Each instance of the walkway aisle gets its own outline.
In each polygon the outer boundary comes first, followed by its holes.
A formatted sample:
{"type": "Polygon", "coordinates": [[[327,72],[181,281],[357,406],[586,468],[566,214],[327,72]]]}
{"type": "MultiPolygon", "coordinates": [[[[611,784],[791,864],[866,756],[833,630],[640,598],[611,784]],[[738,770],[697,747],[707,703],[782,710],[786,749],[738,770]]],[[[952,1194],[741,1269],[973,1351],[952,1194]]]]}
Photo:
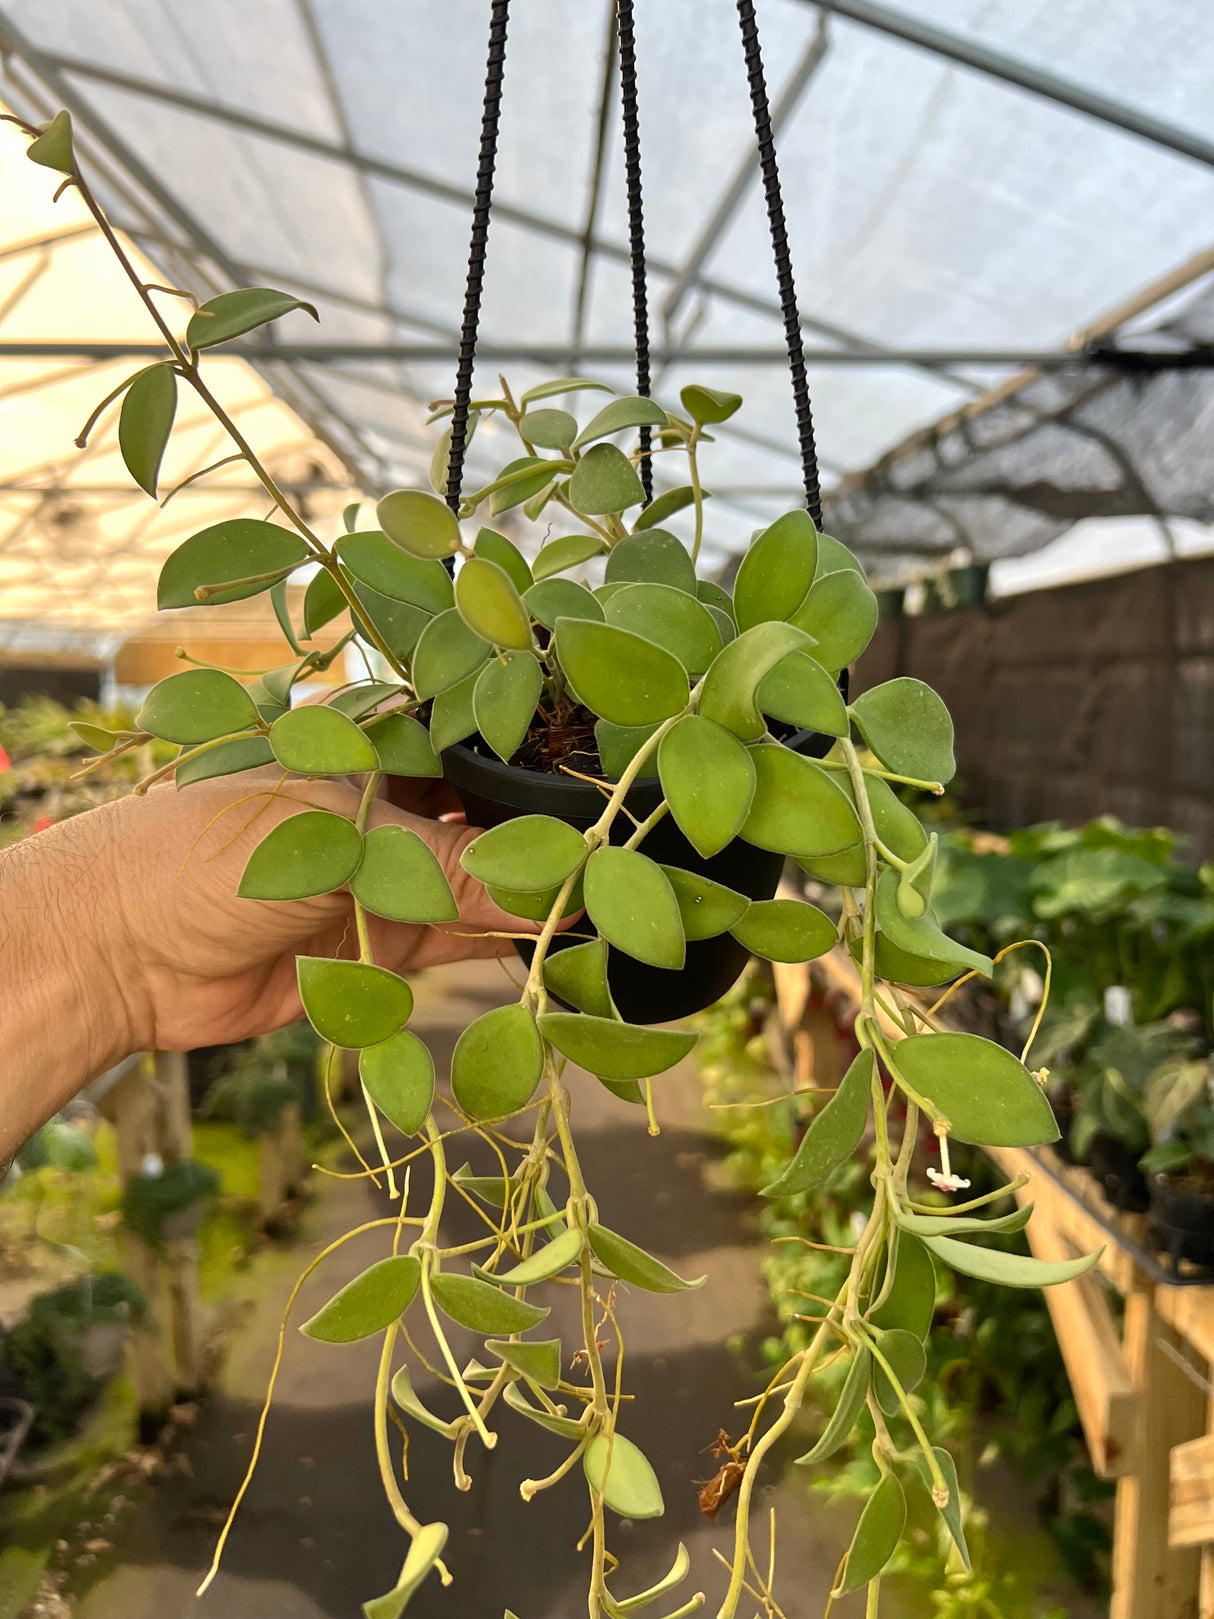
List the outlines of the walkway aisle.
{"type": "MultiPolygon", "coordinates": [[[[78,1619],[207,1619],[356,1619],[360,1600],[391,1587],[399,1566],[403,1541],[384,1503],[374,1458],[370,1412],[379,1340],[340,1348],[311,1343],[292,1330],[259,1470],[232,1535],[222,1573],[202,1605],[192,1599],[223,1515],[248,1459],[287,1284],[260,1300],[230,1346],[219,1384],[185,1446],[193,1472],[150,1490],[118,1548],[120,1563],[79,1604],[78,1619]]],[[[717,1470],[707,1450],[720,1427],[739,1428],[731,1402],[750,1392],[724,1343],[760,1321],[765,1302],[758,1251],[744,1223],[745,1200],[705,1189],[704,1169],[714,1148],[698,1124],[699,1084],[690,1070],[657,1081],[662,1134],[650,1140],[641,1110],[616,1101],[590,1077],[574,1071],[575,1127],[601,1219],[688,1275],[709,1274],[703,1289],[674,1296],[628,1293],[619,1310],[626,1343],[625,1387],[637,1396],[621,1428],[642,1445],[659,1472],[667,1508],[664,1518],[636,1525],[613,1520],[609,1541],[628,1563],[616,1595],[625,1596],[664,1574],[681,1539],[688,1544],[711,1615],[723,1584],[711,1548],[729,1544],[732,1510],[711,1526],[697,1511],[696,1485],[717,1470]]],[[[409,1608],[409,1619],[500,1619],[508,1606],[523,1619],[572,1619],[584,1613],[584,1559],[573,1549],[587,1518],[580,1472],[526,1507],[517,1496],[519,1479],[546,1475],[562,1458],[561,1442],[506,1411],[496,1452],[469,1446],[470,1493],[454,1490],[448,1444],[425,1431],[412,1438],[407,1495],[419,1518],[450,1523],[449,1561],[457,1580],[447,1591],[430,1581],[409,1608]]],[[[788,1619],[818,1619],[851,1513],[832,1514],[784,1486],[780,1588],[788,1619]]],[[[431,1046],[442,1073],[456,1037],[469,1018],[509,998],[509,985],[496,963],[436,971],[418,982],[414,1027],[431,1046]]],[[[383,1210],[362,1183],[323,1183],[304,1227],[299,1267],[334,1236],[383,1210]]],[[[296,1308],[299,1321],[386,1249],[381,1232],[351,1242],[310,1279],[296,1308]]],[[[578,1342],[572,1290],[548,1290],[558,1296],[548,1327],[568,1345],[578,1342]]],[[[474,1215],[453,1206],[448,1237],[469,1241],[478,1231],[474,1215]]],[[[423,1377],[418,1391],[446,1415],[451,1396],[423,1377]]],[[[411,1201],[418,1207],[429,1177],[415,1172],[411,1201]]],[[[475,1340],[467,1333],[455,1352],[471,1352],[475,1340]]]]}

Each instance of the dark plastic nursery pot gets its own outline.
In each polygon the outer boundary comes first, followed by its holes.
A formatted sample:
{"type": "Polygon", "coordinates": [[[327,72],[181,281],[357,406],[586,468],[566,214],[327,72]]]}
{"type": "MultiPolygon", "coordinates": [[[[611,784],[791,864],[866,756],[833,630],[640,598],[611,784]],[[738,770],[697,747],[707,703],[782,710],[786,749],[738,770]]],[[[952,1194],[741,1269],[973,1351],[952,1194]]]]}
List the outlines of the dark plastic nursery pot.
{"type": "Polygon", "coordinates": [[[1181,1187],[1167,1176],[1155,1175],[1150,1180],[1150,1212],[1148,1236],[1153,1245],[1167,1253],[1174,1263],[1184,1259],[1205,1267],[1214,1267],[1214,1195],[1181,1187]]]}
{"type": "Polygon", "coordinates": [[[1146,1211],[1149,1201],[1149,1192],[1146,1179],[1138,1163],[1139,1153],[1125,1146],[1113,1136],[1101,1134],[1094,1137],[1089,1148],[1087,1162],[1093,1174],[1100,1183],[1110,1204],[1125,1211],[1139,1213],[1146,1211]]]}
{"type": "MultiPolygon", "coordinates": [[[[504,764],[478,736],[443,752],[444,773],[460,799],[471,825],[488,829],[520,815],[541,814],[555,817],[584,832],[601,816],[605,798],[590,783],[504,764]]],[[[705,940],[687,942],[685,965],[680,971],[651,967],[615,949],[610,954],[608,974],[612,995],[623,1020],[644,1025],[683,1018],[714,1004],[737,980],[749,959],[747,950],[728,933],[705,940]]],[[[640,847],[651,858],[710,878],[756,901],[775,895],[785,856],[760,849],[738,837],[710,860],[700,857],[668,815],[652,829],[640,847]]],[[[661,791],[657,777],[641,777],[631,787],[624,804],[639,821],[660,803],[661,791]]],[[[836,739],[814,732],[801,730],[785,738],[785,745],[808,757],[825,757],[836,739]]],[[[621,814],[612,826],[611,842],[623,843],[633,830],[633,823],[621,814]]],[[[531,944],[515,941],[520,957],[530,960],[531,944]]],[[[556,937],[554,949],[582,941],[556,937]]],[[[584,917],[577,930],[584,936],[591,923],[584,917]]]]}

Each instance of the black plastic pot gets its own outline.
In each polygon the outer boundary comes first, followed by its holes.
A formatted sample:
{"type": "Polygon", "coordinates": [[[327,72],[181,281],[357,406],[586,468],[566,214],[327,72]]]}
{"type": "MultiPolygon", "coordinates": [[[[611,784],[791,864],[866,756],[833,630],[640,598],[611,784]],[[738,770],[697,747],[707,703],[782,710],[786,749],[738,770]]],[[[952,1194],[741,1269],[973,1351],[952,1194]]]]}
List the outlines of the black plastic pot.
{"type": "Polygon", "coordinates": [[[1214,1195],[1184,1188],[1165,1176],[1152,1176],[1149,1189],[1150,1213],[1147,1238],[1153,1245],[1167,1253],[1174,1263],[1184,1259],[1205,1267],[1214,1267],[1214,1195]]]}
{"type": "Polygon", "coordinates": [[[1094,1137],[1089,1148],[1087,1163],[1092,1172],[1101,1183],[1106,1198],[1113,1206],[1128,1212],[1143,1213],[1149,1206],[1150,1196],[1147,1181],[1138,1163],[1139,1153],[1125,1146],[1113,1136],[1101,1134],[1094,1137]]]}
{"type": "MultiPolygon", "coordinates": [[[[538,773],[502,763],[477,735],[443,752],[444,773],[460,799],[471,825],[489,828],[521,815],[543,814],[555,817],[585,832],[601,815],[605,798],[593,785],[566,777],[538,773]]],[[[618,1011],[627,1022],[646,1024],[681,1019],[714,1003],[735,983],[748,961],[748,951],[728,933],[714,938],[687,943],[685,967],[674,971],[649,966],[615,949],[610,953],[609,982],[618,1011]]],[[[641,848],[651,858],[715,880],[754,900],[773,897],[783,869],[784,856],[759,849],[739,837],[711,859],[701,859],[668,815],[651,830],[641,848]]],[[[624,804],[639,821],[645,818],[661,800],[657,777],[641,777],[630,790],[624,804]]],[[[785,738],[785,745],[809,757],[824,757],[835,738],[802,730],[785,738]]],[[[625,815],[616,817],[610,841],[623,844],[634,829],[625,815]]],[[[533,947],[516,940],[519,955],[528,961],[533,947]]],[[[580,941],[557,939],[556,949],[580,941]]],[[[584,933],[590,925],[587,919],[579,930],[584,933]]]]}

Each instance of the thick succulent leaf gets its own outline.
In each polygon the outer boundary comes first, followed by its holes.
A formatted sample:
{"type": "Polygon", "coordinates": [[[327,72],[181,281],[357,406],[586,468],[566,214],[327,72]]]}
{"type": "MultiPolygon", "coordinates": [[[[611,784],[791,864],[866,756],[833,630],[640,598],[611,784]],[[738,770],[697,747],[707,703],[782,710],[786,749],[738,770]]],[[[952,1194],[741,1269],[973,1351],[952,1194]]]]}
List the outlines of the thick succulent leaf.
{"type": "MultiPolygon", "coordinates": [[[[915,815],[898,797],[888,782],[869,772],[865,772],[864,777],[867,794],[876,832],[882,843],[901,859],[913,862],[922,854],[927,845],[927,835],[915,815]]],[[[848,776],[841,774],[840,781],[847,789],[850,785],[848,776]]]]}
{"type": "Polygon", "coordinates": [[[431,1108],[435,1086],[435,1073],[433,1060],[425,1044],[409,1030],[402,1030],[380,1043],[361,1050],[359,1057],[359,1074],[365,1090],[377,1107],[403,1135],[414,1135],[421,1128],[431,1108]]]}
{"type": "Polygon", "coordinates": [[[508,1271],[492,1273],[474,1266],[478,1277],[504,1287],[526,1287],[548,1280],[579,1260],[584,1242],[582,1231],[570,1226],[508,1271]]]}
{"type": "Polygon", "coordinates": [[[568,1417],[563,1417],[532,1405],[526,1398],[515,1380],[506,1385],[503,1396],[506,1404],[538,1425],[562,1438],[570,1439],[576,1442],[584,1438],[586,1429],[577,1421],[568,1417]]]}
{"type": "Polygon", "coordinates": [[[444,1523],[433,1523],[422,1527],[413,1539],[395,1588],[382,1596],[362,1604],[363,1619],[400,1619],[409,1601],[438,1562],[447,1539],[448,1529],[444,1523]]]}
{"type": "MultiPolygon", "coordinates": [[[[875,957],[876,975],[889,982],[912,987],[934,987],[957,977],[963,969],[960,965],[951,965],[936,959],[914,955],[900,949],[878,930],[875,957]]],[[[858,964],[862,958],[861,941],[855,938],[849,944],[849,951],[858,964]]]]}
{"type": "Polygon", "coordinates": [[[953,722],[941,698],[927,684],[909,677],[900,677],[862,692],[850,710],[867,745],[887,769],[896,775],[947,784],[955,773],[953,722]]]}
{"type": "Polygon", "coordinates": [[[596,928],[609,943],[637,959],[655,967],[678,969],[684,965],[685,943],[678,903],[670,883],[659,865],[636,850],[605,846],[596,849],[588,860],[584,877],[584,900],[587,911],[596,928]]]}
{"type": "Polygon", "coordinates": [[[854,806],[829,771],[777,744],[762,744],[750,750],[757,777],[754,796],[741,836],[759,847],[797,857],[830,854],[846,849],[860,840],[861,830],[854,806]]]}
{"type": "Polygon", "coordinates": [[[276,524],[254,519],[232,519],[203,529],[179,545],[165,561],[158,580],[157,605],[160,610],[199,606],[196,590],[207,587],[209,606],[244,599],[271,589],[276,574],[283,576],[309,559],[308,549],[300,536],[276,524]],[[257,577],[254,583],[232,583],[257,577]]]}
{"type": "Polygon", "coordinates": [[[447,748],[465,739],[476,731],[475,692],[482,669],[474,671],[440,693],[433,699],[429,727],[429,742],[437,757],[447,748]]]}
{"type": "Polygon", "coordinates": [[[1027,1227],[1035,1205],[1030,1201],[1004,1216],[988,1218],[944,1215],[922,1216],[895,1206],[894,1217],[900,1230],[923,1237],[943,1235],[948,1236],[979,1234],[1005,1234],[1019,1231],[1027,1227]]]}
{"type": "Polygon", "coordinates": [[[545,1013],[538,1020],[540,1032],[561,1053],[579,1066],[607,1081],[628,1081],[651,1077],[670,1068],[687,1056],[696,1044],[697,1036],[687,1032],[644,1028],[607,1018],[571,1013],[545,1013]]]}
{"type": "Polygon", "coordinates": [[[815,657],[829,670],[837,671],[853,663],[869,644],[877,624],[878,606],[875,595],[861,576],[850,570],[840,570],[816,580],[790,620],[816,639],[815,657]]]}
{"type": "Polygon", "coordinates": [[[735,393],[724,392],[699,385],[691,384],[681,389],[680,400],[691,419],[701,426],[719,424],[730,418],[741,406],[743,397],[735,393]]]}
{"type": "Polygon", "coordinates": [[[892,1253],[893,1277],[890,1289],[883,1302],[870,1313],[870,1324],[881,1329],[903,1329],[924,1340],[930,1328],[935,1308],[936,1278],[930,1254],[919,1238],[903,1231],[897,1234],[892,1253]]]}
{"type": "Polygon", "coordinates": [[[742,829],[754,797],[756,777],[753,757],[731,732],[702,715],[687,715],[665,735],[658,749],[658,769],[663,791],[677,825],[701,856],[708,858],[720,852],[742,829]]]}
{"type": "Polygon", "coordinates": [[[808,903],[796,899],[776,898],[752,903],[742,918],[731,930],[735,938],[751,953],[772,961],[800,963],[817,958],[833,947],[838,937],[836,925],[822,912],[808,903]]]}
{"type": "Polygon", "coordinates": [[[762,713],[793,726],[837,737],[849,735],[849,720],[845,703],[835,681],[817,657],[802,651],[794,651],[778,663],[764,678],[758,687],[756,701],[762,713]]]}
{"type": "MultiPolygon", "coordinates": [[[[529,503],[553,485],[558,475],[570,469],[572,463],[525,456],[512,461],[503,468],[495,485],[488,490],[490,515],[497,516],[520,505],[529,503]]],[[[535,512],[529,511],[528,515],[535,516],[535,512]]]]}
{"type": "Polygon", "coordinates": [[[273,753],[266,737],[237,738],[223,743],[180,764],[174,774],[175,786],[180,789],[199,781],[259,768],[273,761],[273,753]]]}
{"type": "Polygon", "coordinates": [[[817,559],[817,532],[809,514],[802,509],[785,514],[758,535],[744,555],[734,584],[733,609],[739,631],[745,631],[760,623],[771,620],[789,621],[805,599],[813,580],[817,559]]]}
{"type": "Polygon", "coordinates": [[[334,1045],[353,1050],[382,1043],[403,1026],[412,1012],[413,996],[409,984],[394,973],[372,964],[301,955],[296,962],[299,989],[304,1009],[316,1033],[334,1045]]]}
{"type": "Polygon", "coordinates": [[[721,649],[721,636],[708,609],[687,592],[672,586],[649,583],[634,583],[613,594],[604,609],[607,622],[642,636],[671,652],[691,675],[699,675],[707,669],[721,649]]]}
{"type": "Polygon", "coordinates": [[[872,1361],[871,1353],[866,1346],[856,1349],[837,1403],[820,1437],[811,1450],[797,1459],[798,1465],[809,1465],[825,1460],[836,1452],[846,1441],[852,1432],[864,1407],[870,1384],[872,1361]]]}
{"type": "MultiPolygon", "coordinates": [[[[620,726],[601,719],[595,723],[595,738],[600,760],[605,776],[610,780],[618,780],[622,776],[638,750],[658,729],[658,723],[641,726],[620,726]]],[[[651,775],[653,770],[646,768],[645,775],[651,775]]]]}
{"type": "Polygon", "coordinates": [[[362,860],[350,884],[352,894],[370,912],[399,922],[434,924],[457,919],[459,912],[443,870],[431,847],[416,831],[399,825],[381,825],[365,834],[362,860]]]}
{"type": "Polygon", "coordinates": [[[587,852],[582,833],[551,816],[529,815],[514,818],[484,832],[467,846],[460,857],[460,863],[471,876],[485,883],[522,892],[541,892],[559,887],[581,864],[587,852]]]}
{"type": "MultiPolygon", "coordinates": [[[[867,869],[863,844],[857,843],[834,853],[816,857],[802,856],[797,862],[809,877],[838,886],[863,887],[866,881],[867,869]]],[[[845,785],[845,778],[840,777],[840,784],[845,785]]]]}
{"type": "MultiPolygon", "coordinates": [[[[909,1395],[922,1380],[926,1372],[926,1354],[919,1336],[905,1329],[896,1328],[877,1331],[877,1347],[889,1365],[903,1392],[909,1395]]],[[[882,1410],[889,1416],[896,1416],[902,1408],[898,1393],[889,1377],[874,1356],[873,1379],[873,1391],[882,1410]]]]}
{"type": "MultiPolygon", "coordinates": [[[[328,701],[328,706],[336,709],[357,722],[362,720],[383,704],[401,696],[405,689],[401,684],[389,682],[368,681],[337,692],[328,701]]],[[[289,665],[288,670],[304,672],[299,665],[289,665]]],[[[271,676],[263,677],[268,684],[275,672],[271,671],[271,676]]]]}
{"type": "Polygon", "coordinates": [[[725,588],[713,581],[707,580],[697,580],[695,593],[700,601],[710,608],[714,607],[722,611],[732,620],[733,616],[733,603],[731,595],[725,588]]]}
{"type": "Polygon", "coordinates": [[[745,741],[756,741],[764,735],[766,727],[756,703],[757,690],[766,675],[792,651],[809,647],[808,639],[793,625],[772,621],[751,628],[724,647],[705,677],[699,708],[700,715],[715,721],[745,741]]]}
{"type": "Polygon", "coordinates": [[[926,1248],[949,1267],[972,1277],[1006,1286],[1027,1288],[1057,1285],[1086,1273],[1099,1259],[1103,1248],[1069,1261],[1049,1262],[1001,1250],[983,1248],[948,1237],[924,1238],[926,1248]]]}
{"type": "MultiPolygon", "coordinates": [[[[941,1447],[932,1447],[934,1456],[949,1492],[949,1501],[939,1510],[949,1534],[960,1555],[963,1565],[967,1571],[972,1567],[964,1532],[962,1513],[962,1500],[955,1463],[950,1453],[941,1447]]],[[[915,1466],[930,1496],[933,1490],[933,1481],[925,1458],[920,1454],[915,1457],[915,1466]]]]}
{"type": "Polygon", "coordinates": [[[231,340],[294,310],[303,310],[318,322],[319,316],[314,306],[286,293],[269,288],[246,288],[223,293],[207,301],[191,316],[186,329],[186,343],[192,349],[203,350],[231,340]]]}
{"type": "Polygon", "coordinates": [[[604,622],[604,609],[591,591],[574,581],[557,578],[544,578],[525,593],[524,602],[529,614],[550,631],[554,630],[559,618],[582,619],[604,622]]]}
{"type": "Polygon", "coordinates": [[[415,693],[422,701],[446,690],[478,669],[491,654],[490,644],[468,626],[458,609],[452,608],[432,618],[420,635],[414,652],[411,669],[415,693]]]}
{"type": "Polygon", "coordinates": [[[73,174],[75,165],[71,116],[67,110],[61,110],[55,117],[39,126],[41,132],[26,149],[26,156],[30,161],[65,174],[73,174]]]}
{"type": "Polygon", "coordinates": [[[529,731],[543,687],[543,676],[538,660],[529,652],[516,652],[489,659],[476,676],[473,698],[473,710],[476,728],[503,761],[508,763],[529,731]]]}
{"type": "Polygon", "coordinates": [[[601,937],[578,944],[549,950],[544,963],[544,983],[549,992],[563,1002],[579,1011],[601,1018],[611,1018],[616,1014],[607,979],[607,943],[601,937]]]}
{"type": "MultiPolygon", "coordinates": [[[[668,518],[694,504],[696,491],[688,485],[667,490],[657,496],[636,518],[633,525],[633,532],[639,532],[659,526],[668,518]]],[[[701,490],[701,500],[711,499],[709,490],[701,490]]]]}
{"type": "Polygon", "coordinates": [[[364,640],[373,641],[371,630],[375,632],[391,656],[400,664],[408,663],[422,634],[433,618],[426,610],[384,595],[361,583],[355,582],[352,587],[359,608],[352,616],[355,627],[364,640]]]}
{"type": "Polygon", "coordinates": [[[474,633],[494,646],[517,650],[528,650],[532,643],[529,614],[509,575],[495,563],[482,556],[474,556],[465,560],[456,577],[455,586],[456,606],[463,620],[474,633]]]}
{"type": "Polygon", "coordinates": [[[391,713],[367,726],[364,733],[375,749],[382,769],[388,774],[409,777],[439,777],[443,767],[434,754],[426,728],[412,716],[400,713],[391,713]]]}
{"type": "Polygon", "coordinates": [[[860,1143],[868,1117],[874,1062],[873,1052],[866,1049],[861,1051],[849,1066],[834,1094],[811,1120],[793,1158],[777,1179],[762,1189],[762,1195],[775,1198],[798,1194],[824,1185],[834,1172],[853,1157],[860,1143]]]}
{"type": "Polygon", "coordinates": [[[644,501],[644,489],[635,468],[621,450],[609,443],[599,443],[588,450],[577,464],[567,486],[567,496],[574,509],[587,517],[621,512],[644,501]]]}
{"type": "Polygon", "coordinates": [[[276,760],[286,769],[306,776],[340,775],[370,771],[378,768],[378,758],[372,744],[354,722],[337,710],[323,705],[308,705],[283,713],[271,726],[270,741],[276,760]]]}
{"type": "Polygon", "coordinates": [[[420,1280],[420,1262],[411,1256],[399,1255],[376,1262],[345,1286],[299,1329],[303,1334],[316,1340],[333,1343],[348,1343],[370,1336],[388,1326],[406,1311],[416,1293],[420,1280]]]}
{"type": "Polygon", "coordinates": [[[524,407],[542,399],[572,392],[590,390],[613,392],[609,385],[594,380],[581,377],[567,377],[552,380],[532,387],[522,394],[520,402],[524,407]]]}
{"type": "MultiPolygon", "coordinates": [[[[494,903],[512,915],[536,922],[545,922],[556,903],[562,885],[535,892],[521,891],[486,883],[486,892],[494,903]]],[[[579,875],[572,888],[561,913],[562,918],[575,914],[583,908],[582,883],[579,875]]]]}
{"type": "Polygon", "coordinates": [[[578,449],[597,440],[608,437],[629,428],[647,425],[661,428],[667,425],[666,413],[650,399],[642,396],[626,396],[613,401],[598,412],[576,438],[573,448],[578,449]]]}
{"type": "Polygon", "coordinates": [[[920,917],[907,917],[897,902],[899,875],[895,870],[883,871],[877,882],[875,912],[877,924],[884,937],[900,952],[918,961],[939,963],[944,970],[940,976],[955,976],[957,971],[974,971],[989,979],[994,971],[991,959],[949,938],[939,926],[929,909],[920,917]]]}
{"type": "Polygon", "coordinates": [[[280,823],[257,845],[246,864],[238,890],[240,897],[264,900],[290,900],[326,894],[342,887],[354,873],[363,855],[363,840],[356,827],[347,818],[324,811],[303,811],[280,823]]]}
{"type": "Polygon", "coordinates": [[[612,548],[605,567],[605,583],[621,583],[647,582],[665,584],[694,595],[696,591],[695,569],[687,549],[676,536],[658,528],[647,528],[617,542],[612,548]]]}
{"type": "Polygon", "coordinates": [[[335,549],[345,568],[359,581],[384,596],[413,605],[432,615],[451,609],[454,600],[451,576],[439,561],[421,559],[406,551],[381,531],[365,531],[347,535],[338,540],[335,549]]]}
{"type": "Polygon", "coordinates": [[[584,1470],[591,1487],[602,1496],[605,1505],[621,1516],[632,1519],[646,1519],[661,1516],[665,1510],[657,1475],[639,1448],[617,1431],[613,1436],[598,1434],[589,1443],[583,1457],[584,1470]]]}
{"type": "MultiPolygon", "coordinates": [[[[531,1100],[541,1076],[543,1056],[542,1040],[531,1012],[523,1005],[511,1005],[487,1011],[465,1028],[456,1043],[451,1066],[451,1088],[460,1107],[473,1119],[502,1118],[517,1112],[531,1100]]],[[[512,1328],[488,1328],[484,1330],[520,1330],[512,1328]]]]}
{"type": "Polygon", "coordinates": [[[475,555],[486,559],[501,568],[507,575],[521,596],[535,582],[531,568],[514,543],[505,536],[487,527],[481,527],[473,546],[475,555]]]}
{"type": "Polygon", "coordinates": [[[665,863],[662,868],[675,894],[686,940],[694,941],[715,937],[736,927],[752,903],[747,897],[711,879],[665,863]]]}
{"type": "Polygon", "coordinates": [[[519,434],[529,443],[539,448],[554,450],[569,450],[578,434],[577,419],[567,411],[552,408],[525,411],[519,423],[519,434]]]}
{"type": "Polygon", "coordinates": [[[893,1557],[905,1526],[906,1508],[904,1492],[898,1478],[891,1472],[883,1476],[867,1500],[849,1550],[841,1577],[833,1595],[840,1595],[860,1589],[879,1576],[893,1557]]]}
{"type": "Polygon", "coordinates": [[[484,1347],[514,1370],[542,1389],[556,1390],[561,1380],[561,1340],[557,1339],[530,1341],[487,1339],[484,1347]]]}
{"type": "Polygon", "coordinates": [[[542,548],[533,565],[532,572],[537,582],[558,574],[604,553],[608,548],[606,543],[600,536],[589,534],[571,534],[554,539],[542,548]]]}
{"type": "Polygon", "coordinates": [[[513,1297],[492,1284],[475,1277],[454,1273],[440,1272],[432,1276],[430,1283],[435,1302],[444,1313],[459,1324],[481,1333],[494,1334],[510,1334],[527,1330],[547,1317],[549,1309],[513,1297]]]}
{"type": "MultiPolygon", "coordinates": [[[[623,1615],[627,1616],[639,1611],[677,1588],[687,1576],[691,1565],[691,1559],[684,1544],[680,1542],[674,1563],[666,1576],[656,1584],[626,1599],[613,1599],[615,1608],[623,1615]]],[[[668,1616],[668,1619],[677,1619],[677,1616],[668,1616]]]]}
{"type": "Polygon", "coordinates": [[[185,745],[194,745],[247,729],[258,723],[259,716],[253,700],[244,687],[230,675],[214,669],[191,669],[169,676],[151,689],[136,718],[136,727],[164,740],[185,745]]]}
{"type": "Polygon", "coordinates": [[[394,541],[415,557],[441,560],[459,549],[460,537],[458,519],[442,499],[420,490],[403,490],[389,493],[377,503],[376,512],[381,529],[394,541]]]}
{"type": "Polygon", "coordinates": [[[393,1376],[391,1384],[391,1395],[396,1404],[408,1415],[421,1425],[449,1439],[454,1438],[456,1431],[455,1424],[439,1418],[426,1407],[414,1390],[408,1367],[403,1364],[393,1376]]]}
{"type": "Polygon", "coordinates": [[[1025,1146],[1058,1140],[1059,1133],[1051,1108],[1042,1090],[1026,1067],[1001,1045],[969,1033],[932,1033],[917,1035],[899,1042],[894,1053],[894,1066],[912,1087],[934,1104],[949,1122],[950,1133],[962,1141],[991,1146],[1025,1146]]]}
{"type": "Polygon", "coordinates": [[[629,631],[608,624],[563,617],[556,622],[556,652],[567,681],[576,698],[598,716],[619,725],[642,725],[661,721],[675,714],[688,703],[689,691],[688,676],[682,665],[669,651],[629,631]]]}
{"type": "Polygon", "coordinates": [[[866,578],[865,569],[855,555],[841,542],[828,534],[818,534],[818,565],[815,580],[840,571],[851,571],[858,574],[861,578],[866,578]]]}
{"type": "Polygon", "coordinates": [[[615,1277],[652,1292],[669,1293],[695,1289],[703,1285],[707,1279],[704,1275],[690,1281],[682,1278],[660,1261],[623,1237],[600,1225],[591,1224],[588,1232],[591,1249],[598,1261],[615,1277]]]}
{"type": "Polygon", "coordinates": [[[135,376],[124,394],[119,423],[119,446],[124,464],[137,484],[148,494],[155,498],[160,465],[171,433],[176,407],[176,374],[168,364],[157,364],[144,369],[135,376]]]}

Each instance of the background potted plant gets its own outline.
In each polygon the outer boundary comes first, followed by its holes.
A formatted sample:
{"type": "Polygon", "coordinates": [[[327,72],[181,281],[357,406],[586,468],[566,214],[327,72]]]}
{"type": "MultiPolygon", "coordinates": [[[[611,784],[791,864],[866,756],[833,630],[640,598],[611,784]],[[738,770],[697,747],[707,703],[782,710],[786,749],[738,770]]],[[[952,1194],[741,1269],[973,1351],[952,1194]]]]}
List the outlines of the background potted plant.
{"type": "Polygon", "coordinates": [[[1144,1100],[1153,1143],[1140,1162],[1150,1176],[1149,1237],[1176,1262],[1184,1259],[1203,1266],[1214,1266],[1214,1086],[1209,1055],[1200,1058],[1178,1059],[1161,1065],[1148,1082],[1144,1100]]]}

